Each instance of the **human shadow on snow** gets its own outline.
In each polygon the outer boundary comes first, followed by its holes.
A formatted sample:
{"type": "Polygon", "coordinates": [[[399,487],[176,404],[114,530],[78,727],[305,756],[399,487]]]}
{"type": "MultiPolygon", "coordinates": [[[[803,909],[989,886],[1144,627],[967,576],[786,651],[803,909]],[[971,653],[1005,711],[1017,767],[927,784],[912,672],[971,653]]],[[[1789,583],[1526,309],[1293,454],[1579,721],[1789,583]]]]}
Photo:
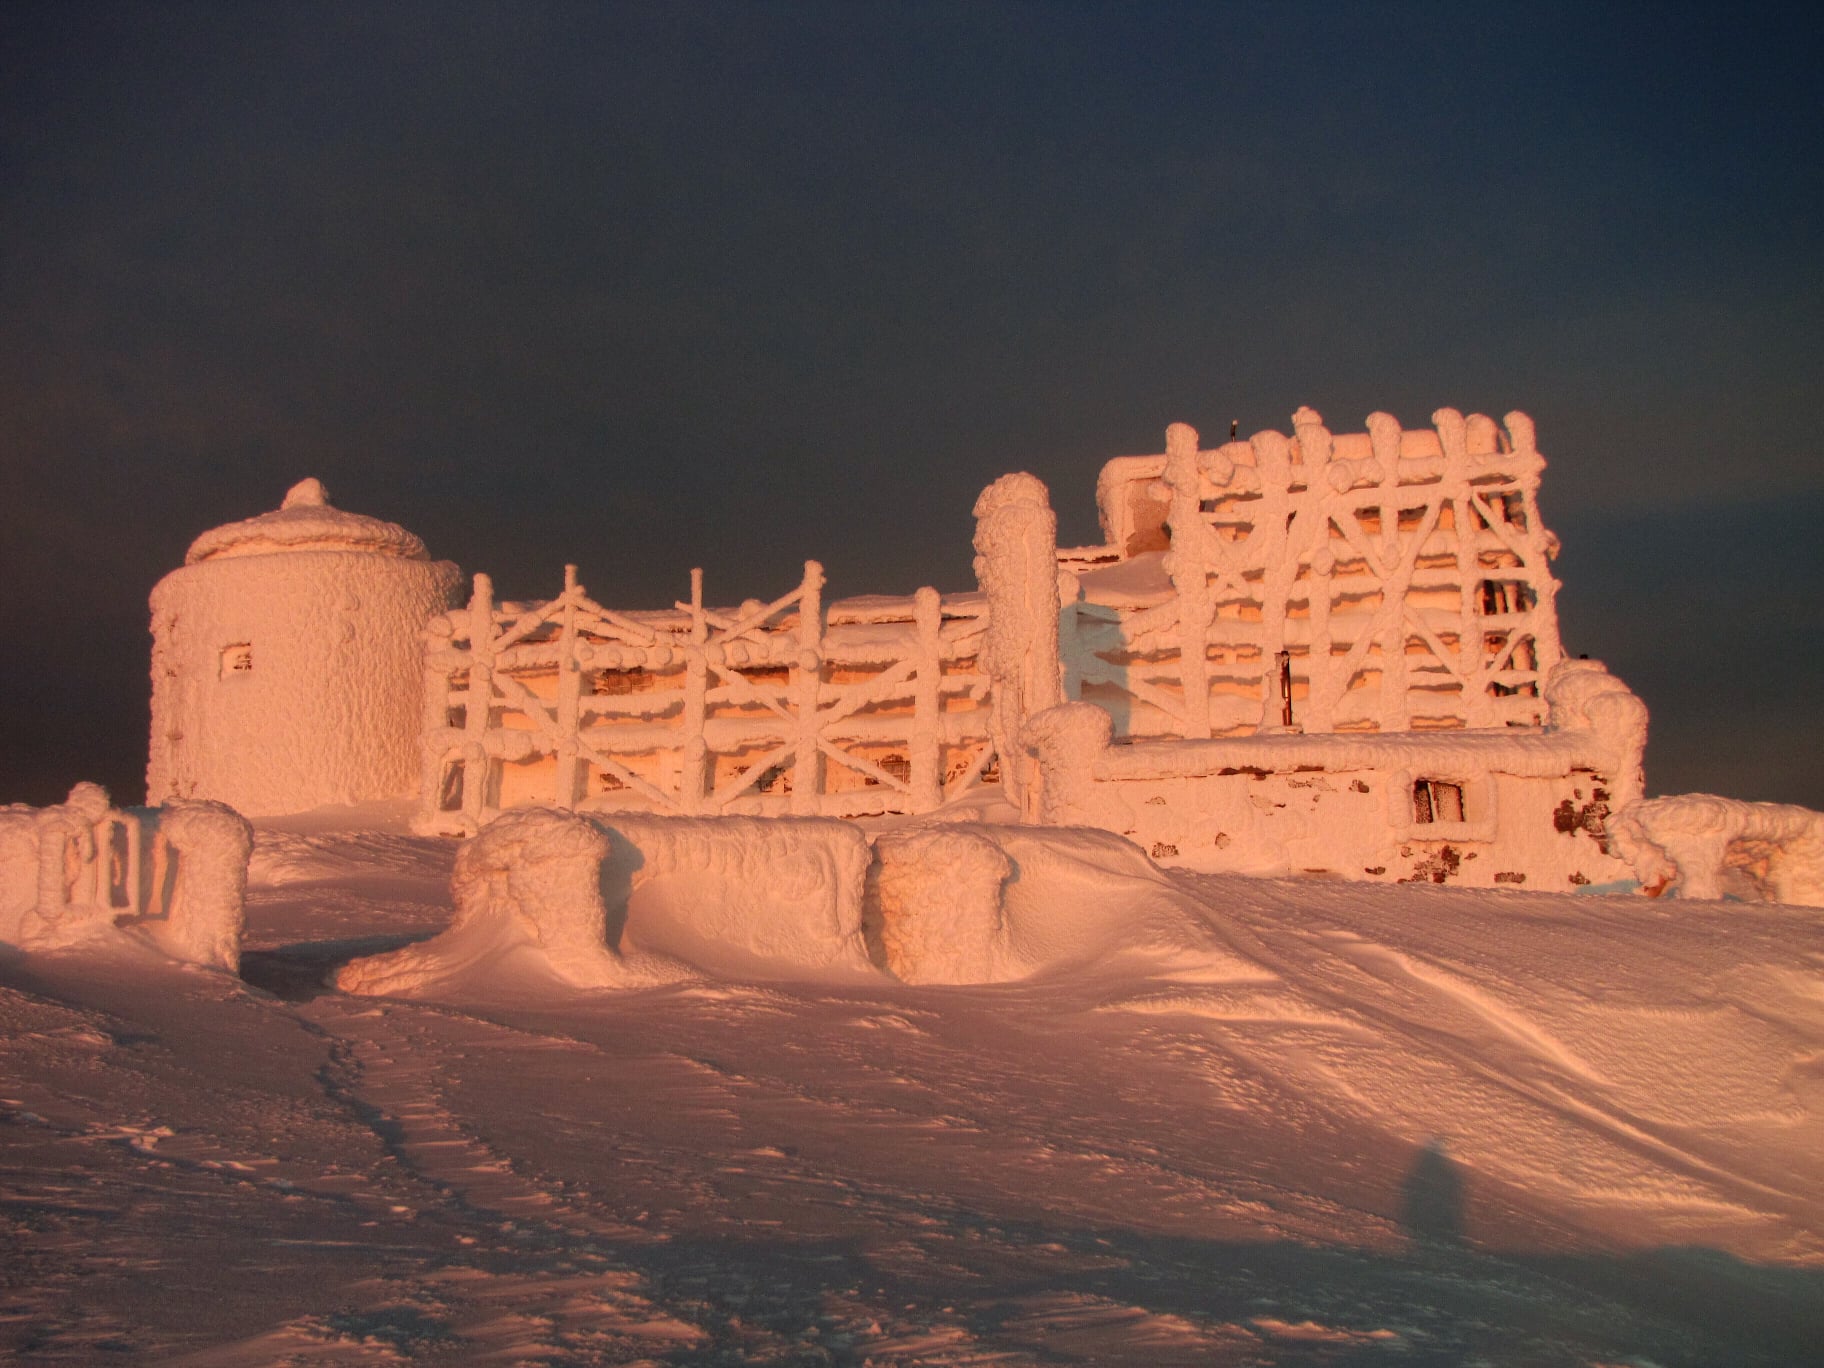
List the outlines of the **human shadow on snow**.
{"type": "MultiPolygon", "coordinates": [[[[743,1323],[793,1337],[821,1324],[826,1362],[922,1362],[919,1335],[948,1325],[964,1330],[975,1348],[1105,1365],[1197,1361],[1181,1326],[1239,1327],[1259,1340],[1259,1347],[1217,1361],[1306,1365],[1586,1365],[1594,1361],[1652,1362],[1666,1368],[1789,1368],[1824,1360],[1824,1271],[1753,1264],[1713,1249],[1671,1246],[1629,1254],[1512,1252],[1479,1247],[1465,1236],[1462,1176],[1439,1141],[1422,1148],[1401,1186],[1405,1250],[1223,1240],[1013,1221],[955,1209],[879,1258],[875,1239],[674,1237],[662,1245],[622,1251],[662,1300],[684,1298],[712,1340],[667,1359],[678,1364],[723,1362],[743,1323]],[[898,1350],[856,1343],[850,1356],[831,1325],[832,1289],[845,1289],[844,1301],[893,1312],[882,1333],[898,1350]],[[1088,1347],[1070,1340],[1088,1325],[1095,1336],[1088,1347]]],[[[929,1361],[952,1362],[950,1342],[929,1361]]]]}

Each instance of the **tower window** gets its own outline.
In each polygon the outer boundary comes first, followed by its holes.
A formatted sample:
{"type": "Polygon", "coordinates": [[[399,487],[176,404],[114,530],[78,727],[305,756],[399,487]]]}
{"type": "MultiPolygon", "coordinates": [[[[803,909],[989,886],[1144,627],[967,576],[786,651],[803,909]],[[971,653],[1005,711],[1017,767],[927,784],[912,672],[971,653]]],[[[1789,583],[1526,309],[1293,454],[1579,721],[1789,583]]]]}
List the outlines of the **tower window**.
{"type": "Polygon", "coordinates": [[[253,669],[253,657],[250,643],[234,643],[221,648],[219,672],[222,679],[239,678],[251,673],[253,669]]]}

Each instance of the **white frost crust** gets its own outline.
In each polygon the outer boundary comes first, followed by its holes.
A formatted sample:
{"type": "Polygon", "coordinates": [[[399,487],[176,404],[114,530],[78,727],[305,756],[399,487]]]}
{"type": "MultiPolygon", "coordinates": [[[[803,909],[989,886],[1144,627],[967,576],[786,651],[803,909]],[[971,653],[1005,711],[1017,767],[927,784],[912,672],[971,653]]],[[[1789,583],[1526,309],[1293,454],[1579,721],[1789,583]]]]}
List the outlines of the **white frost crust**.
{"type": "Polygon", "coordinates": [[[1707,794],[1687,794],[1636,801],[1611,820],[1610,830],[1622,854],[1633,863],[1643,887],[1653,894],[1670,888],[1682,899],[1716,899],[1724,896],[1726,874],[1733,868],[1759,868],[1759,882],[1777,903],[1824,907],[1824,814],[1795,805],[1743,801],[1707,794]]]}
{"type": "Polygon", "coordinates": [[[165,953],[176,959],[238,973],[245,923],[244,902],[254,830],[234,809],[213,800],[171,803],[158,811],[154,850],[154,887],[163,886],[163,873],[173,864],[170,896],[162,917],[144,921],[143,929],[165,953]]]}
{"type": "Polygon", "coordinates": [[[31,950],[53,949],[76,944],[112,929],[114,910],[106,903],[106,851],[97,837],[114,815],[105,788],[84,781],[73,786],[65,803],[39,808],[16,804],[0,808],[0,942],[31,950]]]}
{"type": "Polygon", "coordinates": [[[980,665],[994,683],[990,730],[1002,764],[1002,782],[1017,803],[1024,790],[1029,764],[1016,743],[1028,718],[1063,701],[1058,623],[1060,604],[1055,518],[1044,483],[1024,472],[1004,475],[983,490],[975,505],[975,574],[989,605],[989,623],[980,665]]]}
{"type": "Polygon", "coordinates": [[[828,818],[676,817],[617,814],[605,818],[610,846],[600,879],[610,901],[610,923],[624,919],[621,946],[671,956],[711,971],[737,976],[774,976],[794,970],[851,969],[872,972],[862,931],[862,907],[871,855],[864,834],[853,824],[828,818]]]}
{"type": "Polygon", "coordinates": [[[1561,661],[1546,684],[1552,722],[1541,732],[1517,728],[1355,733],[1278,733],[1191,741],[1163,740],[1112,746],[1112,727],[1101,727],[1078,710],[1092,705],[1067,704],[1029,726],[1026,743],[1039,754],[1049,788],[1053,768],[1062,772],[1046,821],[1067,821],[1081,804],[1082,772],[1089,769],[1096,781],[1208,776],[1241,769],[1474,773],[1495,772],[1524,777],[1559,777],[1584,768],[1611,778],[1617,806],[1638,797],[1647,725],[1646,706],[1597,661],[1561,661]]]}
{"type": "Polygon", "coordinates": [[[629,963],[606,942],[607,909],[601,891],[602,864],[611,844],[605,830],[584,816],[552,809],[523,807],[504,814],[460,847],[450,885],[457,911],[449,928],[431,940],[390,953],[354,960],[339,971],[334,982],[342,991],[370,995],[414,995],[442,987],[503,977],[555,979],[576,988],[639,987],[679,976],[651,963],[629,963]]]}
{"type": "Polygon", "coordinates": [[[461,578],[455,565],[338,550],[293,550],[280,554],[204,560],[168,574],[152,592],[153,688],[148,790],[150,803],[208,797],[252,816],[274,816],[413,794],[421,768],[417,737],[422,711],[421,632],[428,618],[448,607],[461,578]]]}
{"type": "Polygon", "coordinates": [[[1592,739],[1600,752],[1599,760],[1587,766],[1609,777],[1613,805],[1620,809],[1644,794],[1643,764],[1650,718],[1645,704],[1599,662],[1579,659],[1559,661],[1547,678],[1544,693],[1549,709],[1548,733],[1581,735],[1592,739]]]}
{"type": "Polygon", "coordinates": [[[309,550],[349,551],[424,561],[429,558],[423,541],[397,524],[333,508],[328,501],[328,493],[319,480],[310,477],[290,488],[280,509],[207,531],[195,539],[186,554],[186,565],[208,560],[309,550]]]}
{"type": "Polygon", "coordinates": [[[874,844],[874,907],[878,910],[880,940],[886,967],[901,980],[913,983],[969,984],[994,982],[1014,976],[1002,903],[1002,889],[1014,865],[993,840],[980,833],[946,826],[883,834],[874,844]]]}

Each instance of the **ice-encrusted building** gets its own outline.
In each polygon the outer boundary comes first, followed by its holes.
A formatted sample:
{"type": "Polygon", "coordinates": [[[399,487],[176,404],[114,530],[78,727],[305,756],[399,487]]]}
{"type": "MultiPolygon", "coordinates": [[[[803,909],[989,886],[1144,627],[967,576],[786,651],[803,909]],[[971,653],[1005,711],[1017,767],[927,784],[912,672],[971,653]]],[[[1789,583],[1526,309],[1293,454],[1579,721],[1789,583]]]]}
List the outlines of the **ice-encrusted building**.
{"type": "Polygon", "coordinates": [[[1172,426],[1163,453],[1111,460],[1097,482],[1104,546],[1058,549],[1048,490],[1029,474],[1003,477],[976,503],[976,592],[828,600],[817,564],[785,596],[713,608],[695,574],[689,599],[659,612],[608,609],[567,573],[563,591],[544,603],[501,603],[480,575],[465,606],[451,606],[456,574],[399,527],[335,511],[307,481],[279,512],[206,534],[154,594],[155,683],[151,794],[219,798],[259,814],[417,791],[420,830],[467,835],[516,805],[702,815],[913,815],[1006,802],[1026,821],[1092,824],[1130,836],[1158,860],[1205,869],[1562,888],[1628,879],[1604,819],[1640,795],[1645,707],[1597,664],[1562,659],[1531,420],[1440,412],[1420,431],[1377,413],[1360,433],[1336,434],[1303,408],[1292,427],[1204,450],[1190,427],[1172,426]]]}
{"type": "Polygon", "coordinates": [[[418,777],[422,634],[426,621],[449,606],[461,578],[455,565],[431,561],[421,540],[396,524],[335,509],[318,481],[308,478],[290,489],[280,509],[203,533],[189,547],[185,565],[164,577],[152,591],[152,725],[147,782],[149,804],[193,798],[223,801],[249,816],[275,815],[408,794],[418,777]]]}
{"type": "MultiPolygon", "coordinates": [[[[1204,451],[1194,430],[1174,424],[1163,454],[1110,461],[1097,484],[1105,546],[1061,552],[1057,617],[1064,706],[1021,719],[1021,739],[1036,775],[1022,802],[1030,819],[1101,826],[1132,836],[1160,860],[1209,869],[1557,887],[1613,883],[1632,875],[1607,838],[1606,814],[1641,796],[1646,708],[1598,664],[1563,659],[1549,561],[1557,545],[1538,517],[1539,456],[1530,419],[1514,412],[1503,423],[1440,409],[1430,430],[1404,431],[1389,414],[1372,414],[1363,433],[1333,435],[1310,408],[1298,411],[1291,436],[1270,431],[1204,451]]],[[[1033,577],[1029,630],[1044,634],[1053,611],[1046,584],[1033,577]]]]}

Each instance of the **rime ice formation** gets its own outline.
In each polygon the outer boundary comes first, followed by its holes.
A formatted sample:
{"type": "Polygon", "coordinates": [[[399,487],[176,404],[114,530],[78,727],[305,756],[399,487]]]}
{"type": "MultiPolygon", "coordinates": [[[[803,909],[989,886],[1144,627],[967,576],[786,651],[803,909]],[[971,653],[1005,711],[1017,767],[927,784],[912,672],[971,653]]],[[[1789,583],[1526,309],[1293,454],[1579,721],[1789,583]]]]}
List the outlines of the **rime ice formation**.
{"type": "Polygon", "coordinates": [[[147,934],[171,957],[238,973],[244,928],[244,899],[254,831],[244,817],[222,803],[200,800],[170,803],[157,811],[153,856],[153,917],[142,924],[147,934]]]}
{"type": "Polygon", "coordinates": [[[1577,768],[1593,770],[1607,776],[1610,782],[1609,804],[1620,809],[1644,794],[1643,766],[1649,719],[1645,704],[1595,660],[1566,660],[1552,668],[1543,693],[1549,709],[1547,732],[1557,734],[1573,734],[1594,739],[1597,750],[1581,752],[1577,768]]]}
{"type": "Polygon", "coordinates": [[[1701,793],[1642,800],[1622,810],[1610,825],[1617,844],[1633,864],[1644,887],[1654,895],[1669,888],[1681,898],[1721,899],[1734,883],[1784,904],[1824,907],[1824,814],[1793,805],[1746,802],[1701,793]]]}
{"type": "Polygon", "coordinates": [[[1120,735],[1198,738],[1279,730],[1318,732],[1433,730],[1542,723],[1539,684],[1561,656],[1549,559],[1558,546],[1537,515],[1540,458],[1529,418],[1509,413],[1503,433],[1488,417],[1439,409],[1432,430],[1403,431],[1389,414],[1371,415],[1365,433],[1332,434],[1312,409],[1293,415],[1293,436],[1270,431],[1202,451],[1194,428],[1174,423],[1162,456],[1116,458],[1098,479],[1099,510],[1109,545],[1064,553],[1077,590],[1063,618],[1062,647],[1071,695],[1111,709],[1120,735]]]}
{"type": "Polygon", "coordinates": [[[613,919],[622,918],[621,945],[739,976],[777,974],[803,968],[871,969],[861,923],[870,854],[865,837],[855,825],[833,819],[728,817],[676,818],[623,813],[603,817],[611,847],[601,872],[613,919]]]}
{"type": "Polygon", "coordinates": [[[385,954],[354,960],[339,971],[335,982],[342,991],[363,994],[408,994],[476,976],[510,977],[531,971],[575,987],[630,986],[652,980],[629,966],[608,943],[600,871],[610,843],[603,830],[584,816],[546,809],[524,808],[502,815],[459,849],[451,886],[457,913],[448,929],[431,940],[385,954]]]}
{"type": "Polygon", "coordinates": [[[34,950],[59,948],[113,935],[118,926],[135,937],[148,939],[170,958],[233,972],[238,970],[243,923],[243,899],[253,832],[247,822],[230,808],[213,802],[177,803],[139,815],[112,809],[106,791],[93,783],[79,783],[64,804],[38,809],[17,805],[0,808],[0,942],[34,950]],[[151,861],[140,859],[147,825],[155,831],[151,861]]]}
{"type": "Polygon", "coordinates": [[[447,606],[459,578],[455,565],[430,562],[421,541],[394,524],[333,509],[319,481],[306,480],[293,487],[279,510],[204,533],[191,545],[185,566],[166,576],[152,592],[153,692],[148,802],[212,798],[256,817],[410,794],[417,779],[421,631],[426,620],[447,606]]]}
{"type": "Polygon", "coordinates": [[[702,574],[693,571],[691,599],[669,611],[613,611],[593,602],[569,566],[561,596],[540,604],[496,604],[489,578],[477,575],[468,607],[433,619],[425,635],[421,800],[413,828],[424,834],[472,834],[504,809],[525,803],[687,815],[741,814],[845,816],[933,810],[976,786],[993,756],[986,719],[989,680],[976,667],[985,627],[978,595],[942,596],[928,587],[909,598],[868,597],[825,603],[821,567],[809,561],[799,588],[777,599],[717,610],[704,604],[702,574]]]}
{"type": "Polygon", "coordinates": [[[623,814],[611,819],[529,806],[502,814],[460,848],[451,885],[458,913],[447,931],[427,942],[352,962],[337,974],[336,985],[349,993],[409,995],[528,977],[557,980],[576,988],[638,987],[683,978],[686,964],[732,975],[770,977],[817,969],[872,971],[860,925],[869,856],[866,840],[854,824],[827,819],[673,818],[623,814]]]}
{"type": "Polygon", "coordinates": [[[136,909],[140,828],[135,820],[112,809],[105,788],[85,782],[74,785],[65,803],[42,808],[14,804],[0,809],[0,942],[37,950],[74,944],[111,929],[116,914],[136,909]]]}
{"type": "Polygon", "coordinates": [[[884,967],[900,979],[914,983],[986,983],[1010,976],[1002,902],[1002,887],[1013,872],[1013,864],[993,840],[978,832],[943,826],[881,835],[875,842],[871,888],[884,967]]]}
{"type": "Polygon", "coordinates": [[[1022,801],[1027,779],[1025,758],[1016,743],[1026,718],[1062,702],[1058,645],[1059,590],[1056,545],[1056,522],[1044,484],[1028,473],[1015,473],[1001,477],[982,492],[975,505],[975,573],[989,604],[990,628],[982,663],[994,686],[990,730],[1002,763],[1002,781],[1016,804],[1022,801]]]}
{"type": "Polygon", "coordinates": [[[185,566],[155,590],[152,795],[221,797],[256,815],[407,792],[417,771],[416,832],[474,836],[504,812],[531,805],[620,816],[841,818],[995,813],[1032,823],[1093,825],[1135,840],[1156,861],[1207,871],[1615,891],[1638,880],[1608,821],[1644,793],[1645,705],[1597,663],[1563,659],[1550,563],[1558,542],[1539,517],[1540,457],[1531,420],[1438,410],[1424,430],[1375,412],[1360,433],[1332,433],[1313,409],[1299,408],[1290,428],[1204,449],[1194,428],[1172,423],[1161,454],[1111,459],[1096,482],[1104,546],[1060,549],[1047,487],[1027,472],[994,480],[974,504],[976,593],[827,600],[818,563],[784,596],[712,608],[694,571],[689,600],[660,611],[614,610],[593,600],[567,566],[562,593],[547,602],[501,603],[482,574],[465,608],[448,608],[455,575],[399,527],[334,511],[314,480],[295,487],[282,510],[199,537],[185,566]]]}

